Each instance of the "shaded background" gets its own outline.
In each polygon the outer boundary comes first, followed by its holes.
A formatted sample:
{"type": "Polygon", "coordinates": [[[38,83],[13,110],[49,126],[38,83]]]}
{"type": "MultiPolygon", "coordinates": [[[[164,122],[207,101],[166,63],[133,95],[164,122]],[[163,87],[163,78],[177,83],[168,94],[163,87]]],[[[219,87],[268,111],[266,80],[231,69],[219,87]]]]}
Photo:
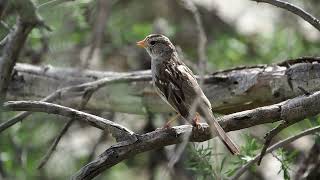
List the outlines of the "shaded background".
{"type": "MultiPolygon", "coordinates": [[[[127,0],[76,0],[55,6],[43,5],[48,0],[35,0],[35,4],[39,6],[39,12],[47,23],[53,28],[52,32],[36,29],[30,34],[19,61],[37,65],[48,65],[73,68],[123,72],[150,68],[150,59],[144,50],[136,47],[135,42],[142,39],[150,33],[161,33],[167,35],[177,47],[180,53],[195,72],[197,72],[197,48],[198,34],[193,16],[179,1],[173,0],[152,1],[148,0],[131,1],[127,0]]],[[[194,0],[200,13],[208,40],[206,51],[208,58],[206,69],[207,73],[242,65],[268,64],[302,56],[315,56],[319,55],[320,35],[318,31],[296,16],[275,7],[246,0],[194,0]]],[[[38,163],[65,122],[65,118],[39,113],[34,113],[21,123],[15,125],[0,135],[0,174],[10,179],[66,179],[86,163],[114,143],[113,139],[95,128],[75,122],[59,144],[55,153],[44,168],[37,170],[38,163]]],[[[141,154],[114,166],[96,179],[196,179],[217,179],[227,177],[238,167],[257,153],[265,133],[273,125],[262,125],[249,129],[231,133],[247,156],[240,157],[230,157],[215,139],[204,143],[190,143],[174,170],[170,174],[167,168],[168,159],[174,150],[173,146],[141,154]]],[[[294,176],[300,159],[304,157],[314,143],[313,137],[304,137],[285,149],[274,154],[278,159],[268,155],[260,168],[254,167],[242,178],[261,179],[284,179],[288,173],[294,176]]],[[[169,115],[161,114],[137,115],[113,112],[90,112],[116,121],[139,133],[148,132],[163,125],[169,115]]],[[[291,135],[298,131],[318,124],[319,120],[315,117],[301,122],[287,129],[280,134],[279,138],[291,135]]],[[[320,3],[315,0],[307,1],[289,1],[300,6],[317,17],[320,16],[320,3]]],[[[11,28],[15,23],[15,11],[9,7],[4,15],[3,21],[11,28]]],[[[0,40],[11,30],[0,26],[0,40]]],[[[15,113],[5,113],[5,119],[11,117],[15,113]]]]}

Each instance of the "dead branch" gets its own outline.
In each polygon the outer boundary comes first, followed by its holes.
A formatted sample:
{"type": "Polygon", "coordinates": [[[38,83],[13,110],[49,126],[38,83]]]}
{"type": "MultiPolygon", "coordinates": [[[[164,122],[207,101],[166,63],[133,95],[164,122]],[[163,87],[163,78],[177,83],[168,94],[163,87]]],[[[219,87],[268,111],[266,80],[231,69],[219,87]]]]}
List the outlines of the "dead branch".
{"type": "Polygon", "coordinates": [[[54,6],[67,2],[72,1],[76,1],[74,0],[52,0],[50,1],[49,1],[39,5],[39,6],[36,8],[41,9],[54,6]]]}
{"type": "MultiPolygon", "coordinates": [[[[212,138],[209,127],[205,124],[202,124],[202,131],[196,128],[192,129],[192,126],[186,125],[173,127],[169,129],[165,129],[153,131],[152,132],[137,136],[138,140],[133,143],[127,144],[119,143],[112,146],[104,152],[95,160],[89,163],[79,170],[73,177],[73,179],[91,179],[107,169],[117,164],[123,160],[133,156],[137,154],[169,145],[180,143],[182,143],[182,137],[191,132],[190,141],[195,142],[200,142],[208,140],[212,138]]],[[[219,122],[225,131],[234,131],[250,127],[261,124],[274,122],[282,119],[288,122],[295,121],[298,119],[303,119],[307,117],[314,116],[320,112],[320,91],[318,91],[309,96],[302,96],[276,104],[245,111],[223,116],[219,122]]]]}
{"type": "MultiPolygon", "coordinates": [[[[123,73],[113,72],[90,71],[86,70],[81,72],[76,69],[68,68],[59,68],[48,66],[34,66],[26,64],[17,64],[9,87],[8,96],[9,100],[21,100],[30,99],[34,100],[45,97],[58,89],[66,87],[94,81],[103,78],[115,79],[117,77],[130,80],[114,83],[107,83],[100,87],[92,96],[86,107],[88,110],[122,112],[138,114],[145,114],[147,109],[151,112],[170,112],[171,110],[158,96],[155,92],[150,81],[151,79],[150,71],[139,71],[123,73]]],[[[286,61],[278,64],[268,65],[260,65],[248,67],[240,67],[209,74],[205,76],[203,91],[211,102],[215,112],[224,113],[230,113],[272,104],[303,94],[298,87],[301,87],[309,92],[320,90],[320,69],[319,58],[313,57],[304,57],[286,61]]],[[[74,107],[81,102],[80,96],[86,88],[81,88],[69,90],[58,103],[63,103],[64,105],[74,107]]]]}
{"type": "Polygon", "coordinates": [[[83,121],[93,126],[103,130],[109,130],[115,138],[119,141],[124,141],[132,138],[134,134],[132,131],[119,124],[97,116],[60,105],[45,102],[35,101],[10,101],[3,104],[4,110],[9,111],[22,111],[41,112],[45,112],[51,114],[55,114],[83,121]]]}
{"type": "MultiPolygon", "coordinates": [[[[81,85],[70,86],[63,88],[57,90],[52,93],[46,97],[40,100],[42,102],[51,102],[63,99],[71,96],[72,97],[76,96],[77,97],[81,97],[80,103],[79,103],[81,108],[79,109],[84,109],[90,99],[95,91],[96,91],[100,88],[110,83],[116,83],[128,81],[137,80],[136,77],[124,76],[118,76],[120,77],[110,78],[106,77],[96,81],[80,84],[81,85]]],[[[13,117],[7,121],[0,124],[0,133],[13,125],[29,116],[32,112],[22,112],[13,117]]],[[[144,79],[139,77],[138,76],[139,80],[143,80],[144,79]]]]}
{"type": "MultiPolygon", "coordinates": [[[[106,0],[98,0],[97,3],[97,14],[94,21],[92,34],[89,46],[89,49],[82,65],[82,68],[85,69],[92,66],[93,65],[93,61],[95,54],[98,58],[100,56],[99,54],[101,50],[101,46],[104,38],[105,27],[107,23],[107,21],[109,10],[109,4],[110,2],[106,0]]],[[[96,60],[101,61],[99,58],[96,60]]]]}
{"type": "Polygon", "coordinates": [[[201,18],[200,14],[196,6],[193,1],[187,0],[181,0],[184,8],[192,13],[195,23],[197,29],[198,39],[197,51],[198,57],[198,65],[200,70],[198,72],[200,76],[205,74],[206,70],[206,66],[208,58],[206,54],[207,38],[204,28],[201,18]]]}

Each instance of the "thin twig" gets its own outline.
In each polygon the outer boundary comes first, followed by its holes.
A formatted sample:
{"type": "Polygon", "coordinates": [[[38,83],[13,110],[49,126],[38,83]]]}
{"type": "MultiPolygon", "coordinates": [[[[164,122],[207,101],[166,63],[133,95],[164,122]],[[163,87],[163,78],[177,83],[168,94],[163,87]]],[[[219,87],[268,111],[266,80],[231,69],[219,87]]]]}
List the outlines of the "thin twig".
{"type": "Polygon", "coordinates": [[[84,61],[82,68],[86,68],[90,67],[91,63],[91,61],[95,53],[100,53],[100,49],[104,38],[105,26],[106,26],[109,8],[109,1],[107,0],[99,0],[95,3],[97,3],[97,9],[98,7],[97,15],[95,19],[94,25],[91,37],[89,49],[85,58],[84,61]]]}
{"type": "Polygon", "coordinates": [[[105,140],[107,134],[106,131],[103,131],[101,135],[99,137],[97,141],[94,145],[91,150],[91,152],[88,157],[87,159],[87,163],[91,162],[93,160],[98,147],[101,143],[102,142],[105,140]]]}
{"type": "Polygon", "coordinates": [[[291,12],[297,15],[309,23],[319,31],[320,31],[320,21],[312,15],[301,8],[288,2],[287,2],[280,0],[253,0],[251,1],[262,2],[267,3],[275,6],[286,10],[291,12]]]}
{"type": "Polygon", "coordinates": [[[262,159],[264,156],[266,152],[266,151],[270,144],[273,138],[274,137],[280,132],[284,129],[288,127],[293,124],[293,122],[287,123],[286,121],[282,121],[280,124],[267,133],[265,137],[265,142],[260,154],[260,157],[257,163],[259,166],[261,163],[262,159]]]}
{"type": "Polygon", "coordinates": [[[9,27],[9,25],[5,22],[2,20],[1,19],[0,24],[6,29],[8,30],[6,31],[10,31],[8,32],[13,31],[13,29],[9,27]]]}
{"type": "Polygon", "coordinates": [[[71,1],[76,1],[74,0],[52,0],[50,1],[49,1],[39,5],[39,6],[36,7],[39,9],[41,9],[54,6],[59,5],[59,4],[71,1]]]}
{"type": "MultiPolygon", "coordinates": [[[[283,147],[288,144],[304,136],[316,133],[316,132],[320,131],[320,126],[318,126],[304,131],[296,135],[292,136],[277,143],[273,145],[266,150],[266,153],[268,153],[272,152],[277,149],[283,147]]],[[[239,179],[242,174],[246,171],[247,171],[249,167],[253,165],[253,164],[259,160],[260,156],[261,155],[258,155],[256,156],[239,169],[231,179],[234,180],[239,179]]]]}
{"type": "MultiPolygon", "coordinates": [[[[38,169],[41,169],[48,161],[55,150],[59,142],[62,137],[67,131],[72,124],[76,120],[73,118],[66,123],[65,124],[61,131],[56,138],[45,155],[40,162],[38,166],[38,169]]],[[[87,103],[90,99],[94,91],[91,90],[91,89],[87,89],[89,90],[83,94],[82,99],[80,106],[79,105],[79,110],[80,110],[84,109],[87,103]]],[[[104,133],[108,132],[106,130],[102,132],[104,133]]]]}
{"type": "Polygon", "coordinates": [[[198,73],[200,77],[200,85],[202,85],[203,81],[203,77],[206,71],[207,62],[208,58],[206,54],[207,37],[204,29],[200,14],[197,7],[196,6],[193,2],[192,0],[182,0],[183,7],[192,13],[193,17],[195,21],[197,30],[198,38],[197,52],[198,56],[198,61],[199,71],[198,73]]]}
{"type": "MultiPolygon", "coordinates": [[[[33,113],[31,112],[23,112],[16,115],[7,121],[0,124],[0,133],[13,125],[21,121],[33,113]]],[[[57,99],[61,96],[61,93],[62,89],[59,89],[46,97],[40,100],[40,101],[47,102],[52,102],[57,99]]]]}
{"type": "Polygon", "coordinates": [[[72,124],[75,120],[76,119],[72,119],[65,123],[65,124],[62,129],[59,133],[57,137],[55,138],[53,143],[51,145],[49,149],[45,155],[41,160],[37,168],[37,169],[41,169],[47,162],[55,150],[59,142],[62,137],[67,131],[72,124]]]}

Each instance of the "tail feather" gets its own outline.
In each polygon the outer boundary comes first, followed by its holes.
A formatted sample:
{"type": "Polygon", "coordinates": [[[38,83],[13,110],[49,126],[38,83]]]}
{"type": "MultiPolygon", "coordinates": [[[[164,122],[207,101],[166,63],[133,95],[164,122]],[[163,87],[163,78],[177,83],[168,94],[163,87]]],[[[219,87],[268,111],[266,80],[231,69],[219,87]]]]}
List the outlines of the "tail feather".
{"type": "Polygon", "coordinates": [[[217,131],[218,133],[219,138],[220,138],[230,152],[231,153],[234,155],[238,155],[240,152],[238,147],[225,132],[216,120],[213,120],[213,123],[214,127],[213,127],[209,124],[211,129],[214,131],[217,131]]]}
{"type": "Polygon", "coordinates": [[[226,133],[215,118],[212,112],[210,111],[208,115],[210,117],[206,118],[205,118],[207,122],[208,123],[212,133],[217,132],[217,133],[219,137],[230,152],[231,154],[236,155],[240,154],[240,151],[238,147],[231,139],[226,133]]]}

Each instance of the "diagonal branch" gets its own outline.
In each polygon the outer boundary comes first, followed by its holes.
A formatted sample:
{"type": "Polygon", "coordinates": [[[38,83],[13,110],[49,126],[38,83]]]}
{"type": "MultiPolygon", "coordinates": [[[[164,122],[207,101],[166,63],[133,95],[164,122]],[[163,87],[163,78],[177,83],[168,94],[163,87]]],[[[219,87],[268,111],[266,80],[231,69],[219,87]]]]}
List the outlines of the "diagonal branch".
{"type": "Polygon", "coordinates": [[[70,119],[63,127],[61,131],[60,131],[58,136],[54,139],[54,141],[51,145],[49,149],[45,155],[41,160],[37,168],[37,169],[41,169],[46,163],[49,159],[55,150],[59,142],[62,137],[67,131],[74,121],[74,119],[70,119]]]}
{"type": "Polygon", "coordinates": [[[91,37],[90,43],[88,47],[89,48],[83,63],[82,68],[87,68],[94,64],[92,62],[96,55],[98,58],[100,55],[100,51],[101,47],[104,37],[105,27],[108,21],[109,5],[110,2],[107,0],[97,0],[96,4],[97,6],[97,14],[94,21],[92,34],[91,37]]]}
{"type": "MultiPolygon", "coordinates": [[[[138,136],[137,135],[138,140],[136,142],[129,144],[125,144],[119,143],[110,147],[105,151],[95,160],[82,167],[73,177],[73,179],[91,179],[101,173],[106,169],[111,167],[117,164],[123,160],[133,156],[137,154],[159,148],[165,146],[180,143],[182,142],[182,137],[191,132],[190,141],[196,142],[200,142],[208,140],[212,138],[210,134],[210,129],[206,124],[202,124],[202,129],[200,130],[196,128],[194,129],[189,125],[177,126],[170,129],[166,129],[158,130],[138,136]]],[[[275,122],[281,119],[288,121],[286,122],[296,121],[320,113],[320,91],[319,91],[309,96],[302,96],[273,105],[267,106],[223,116],[219,122],[225,131],[233,131],[251,127],[256,125],[275,122]]]]}
{"type": "Polygon", "coordinates": [[[63,106],[55,104],[45,102],[35,101],[10,101],[3,104],[4,110],[11,111],[26,111],[39,112],[43,112],[51,114],[55,114],[83,121],[93,126],[103,130],[109,130],[115,138],[119,141],[123,141],[129,139],[134,138],[134,132],[128,129],[121,125],[103,118],[87,113],[70,108],[63,106]]]}
{"type": "MultiPolygon", "coordinates": [[[[69,128],[73,123],[75,121],[74,117],[67,122],[57,136],[47,152],[40,162],[37,168],[40,169],[46,164],[55,150],[59,142],[63,135],[67,132],[69,128]]],[[[83,110],[87,103],[90,99],[94,91],[88,89],[88,91],[84,93],[83,97],[82,95],[82,100],[80,106],[79,105],[79,110],[83,110]]],[[[108,133],[106,130],[102,131],[106,134],[108,133]]],[[[117,140],[120,138],[116,138],[117,140]]]]}
{"type": "Polygon", "coordinates": [[[280,0],[253,0],[251,1],[262,2],[267,3],[275,6],[286,10],[292,12],[292,13],[297,15],[309,23],[318,30],[320,31],[320,21],[312,15],[305,11],[301,8],[288,2],[287,2],[280,0]]]}
{"type": "Polygon", "coordinates": [[[199,72],[200,78],[204,78],[203,77],[206,71],[206,67],[208,58],[206,54],[207,38],[204,28],[203,23],[201,19],[200,13],[198,10],[198,9],[192,0],[181,0],[184,8],[192,13],[193,17],[195,21],[198,37],[197,53],[198,59],[199,72]]]}
{"type": "MultiPolygon", "coordinates": [[[[22,112],[18,114],[11,118],[7,121],[0,124],[0,133],[6,129],[19,122],[26,118],[33,113],[31,112],[22,112]]],[[[61,91],[60,89],[58,90],[46,97],[41,100],[42,101],[47,102],[51,102],[57,99],[61,96],[61,91]]]]}

